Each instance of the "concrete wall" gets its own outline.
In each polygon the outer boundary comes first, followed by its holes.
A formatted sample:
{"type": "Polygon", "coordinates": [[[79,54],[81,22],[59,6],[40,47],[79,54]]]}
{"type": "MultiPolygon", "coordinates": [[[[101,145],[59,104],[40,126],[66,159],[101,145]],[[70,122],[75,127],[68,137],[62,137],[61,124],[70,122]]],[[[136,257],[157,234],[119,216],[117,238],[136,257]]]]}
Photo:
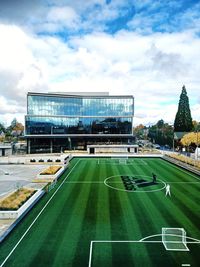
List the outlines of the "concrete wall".
{"type": "MultiPolygon", "coordinates": [[[[100,147],[96,146],[98,147],[94,147],[95,152],[94,153],[138,153],[138,148],[136,147],[127,147],[125,146],[117,147],[118,146],[114,147],[115,146],[112,147],[107,146],[107,147],[104,146],[100,147]],[[129,151],[130,148],[130,152],[129,151]]],[[[90,152],[90,147],[87,148],[88,152],[89,154],[90,152]]]]}
{"type": "Polygon", "coordinates": [[[127,153],[127,148],[125,147],[118,148],[116,147],[117,148],[111,147],[101,147],[103,148],[99,147],[96,147],[95,149],[95,153],[110,153],[114,152],[119,153],[127,153]]]}

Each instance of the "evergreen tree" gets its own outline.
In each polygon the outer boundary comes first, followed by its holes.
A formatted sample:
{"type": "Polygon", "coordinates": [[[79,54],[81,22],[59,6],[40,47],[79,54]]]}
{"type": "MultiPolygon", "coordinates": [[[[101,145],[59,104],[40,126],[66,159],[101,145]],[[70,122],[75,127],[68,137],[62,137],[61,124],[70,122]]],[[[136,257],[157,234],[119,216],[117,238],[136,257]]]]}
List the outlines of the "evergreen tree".
{"type": "Polygon", "coordinates": [[[3,133],[1,132],[5,133],[6,130],[4,125],[2,125],[4,124],[0,122],[0,133],[3,133]]]}
{"type": "Polygon", "coordinates": [[[174,131],[177,132],[187,132],[191,131],[193,127],[191,114],[189,105],[189,101],[186,90],[185,85],[184,87],[183,85],[182,90],[180,97],[178,109],[175,119],[174,124],[174,131]]]}

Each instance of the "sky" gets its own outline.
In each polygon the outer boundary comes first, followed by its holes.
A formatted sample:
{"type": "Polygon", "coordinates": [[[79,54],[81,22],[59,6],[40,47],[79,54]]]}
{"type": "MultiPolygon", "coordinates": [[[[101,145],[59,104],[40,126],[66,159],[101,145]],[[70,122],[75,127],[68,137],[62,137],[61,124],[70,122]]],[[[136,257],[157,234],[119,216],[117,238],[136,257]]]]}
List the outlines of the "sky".
{"type": "Polygon", "coordinates": [[[200,95],[199,91],[200,79],[200,1],[184,0],[80,0],[0,0],[0,121],[7,125],[15,118],[24,124],[24,117],[27,112],[26,100],[27,92],[78,92],[85,91],[108,92],[114,95],[133,95],[135,99],[134,125],[142,124],[151,125],[162,119],[166,122],[173,124],[177,109],[182,86],[185,85],[189,98],[192,118],[200,122],[200,95]]]}

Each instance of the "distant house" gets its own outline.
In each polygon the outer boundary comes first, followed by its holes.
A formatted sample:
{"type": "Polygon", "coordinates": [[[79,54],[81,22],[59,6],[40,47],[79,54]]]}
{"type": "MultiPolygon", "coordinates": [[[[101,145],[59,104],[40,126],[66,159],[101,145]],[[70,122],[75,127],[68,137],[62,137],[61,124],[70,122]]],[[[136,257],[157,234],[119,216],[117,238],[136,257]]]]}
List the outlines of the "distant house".
{"type": "Polygon", "coordinates": [[[21,129],[17,130],[12,130],[11,135],[15,137],[22,135],[23,131],[24,130],[19,130],[21,129]]]}

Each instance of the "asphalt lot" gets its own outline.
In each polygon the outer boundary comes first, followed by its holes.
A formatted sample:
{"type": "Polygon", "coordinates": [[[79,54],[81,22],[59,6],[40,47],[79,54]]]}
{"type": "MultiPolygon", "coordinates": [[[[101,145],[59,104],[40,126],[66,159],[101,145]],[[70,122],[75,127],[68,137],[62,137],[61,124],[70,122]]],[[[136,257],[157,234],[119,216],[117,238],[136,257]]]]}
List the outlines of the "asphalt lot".
{"type": "Polygon", "coordinates": [[[8,193],[13,191],[22,186],[24,186],[30,183],[36,176],[42,170],[46,168],[47,168],[47,166],[41,165],[26,165],[4,164],[6,165],[2,164],[0,166],[0,198],[7,194],[8,193]]]}

